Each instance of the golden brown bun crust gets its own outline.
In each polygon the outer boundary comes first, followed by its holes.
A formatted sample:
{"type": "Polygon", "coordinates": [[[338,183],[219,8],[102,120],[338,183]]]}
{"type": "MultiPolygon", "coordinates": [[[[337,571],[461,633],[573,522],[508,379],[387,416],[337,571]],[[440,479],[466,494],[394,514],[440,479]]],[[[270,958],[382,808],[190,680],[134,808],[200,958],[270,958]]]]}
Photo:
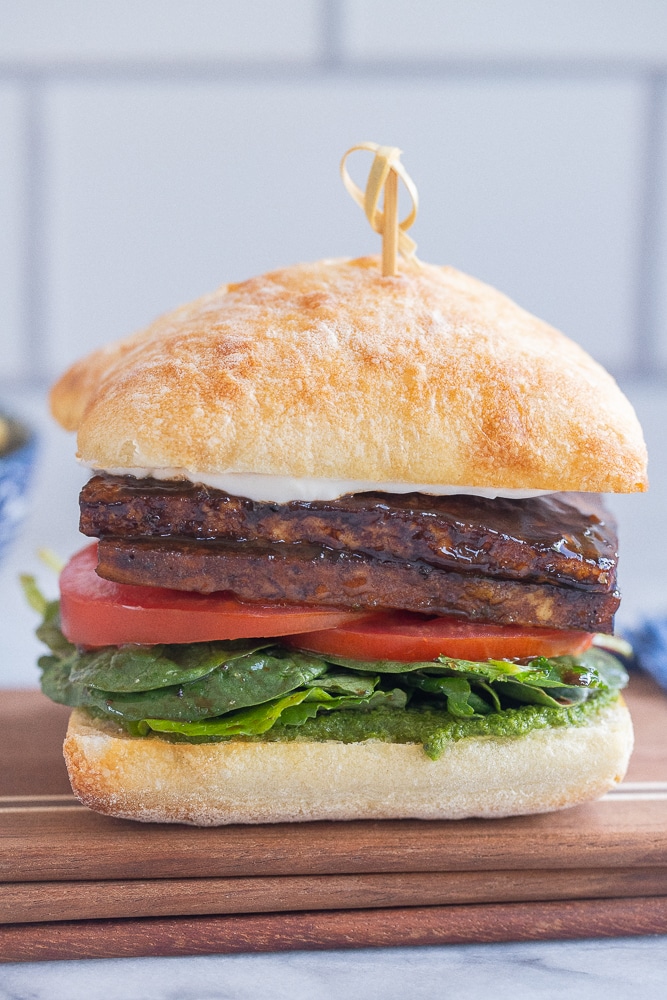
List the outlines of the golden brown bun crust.
{"type": "Polygon", "coordinates": [[[550,811],[598,798],[623,779],[634,739],[628,710],[620,701],[600,711],[587,726],[533,731],[522,737],[464,739],[449,745],[441,759],[432,762],[418,745],[385,743],[374,740],[350,744],[335,742],[244,742],[239,740],[213,744],[169,743],[157,737],[132,738],[112,722],[95,720],[83,709],[73,711],[63,749],[74,793],[90,808],[110,815],[149,822],[180,822],[203,826],[294,821],[409,818],[436,819],[509,816],[550,811]]]}
{"type": "Polygon", "coordinates": [[[398,278],[382,278],[376,258],[320,262],[292,267],[223,288],[154,322],[147,330],[78,362],[56,383],[51,398],[53,413],[65,428],[78,430],[79,456],[98,469],[182,467],[196,474],[245,473],[554,490],[628,492],[646,489],[646,450],[634,411],[611,377],[578,346],[492,288],[453,269],[403,264],[398,278]]]}

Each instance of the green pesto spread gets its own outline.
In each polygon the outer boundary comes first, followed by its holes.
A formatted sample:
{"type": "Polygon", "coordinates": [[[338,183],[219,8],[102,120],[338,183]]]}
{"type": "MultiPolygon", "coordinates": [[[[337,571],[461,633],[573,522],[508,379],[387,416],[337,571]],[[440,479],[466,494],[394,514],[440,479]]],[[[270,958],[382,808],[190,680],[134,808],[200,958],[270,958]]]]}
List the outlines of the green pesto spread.
{"type": "MultiPolygon", "coordinates": [[[[511,709],[481,717],[463,720],[452,717],[447,711],[425,708],[416,709],[408,707],[404,709],[379,708],[369,713],[335,712],[317,716],[296,727],[277,724],[261,736],[245,737],[249,742],[334,741],[353,743],[371,739],[393,743],[421,743],[427,755],[434,760],[441,756],[447,744],[468,737],[518,737],[539,729],[585,726],[594,722],[601,711],[618,701],[618,692],[608,692],[579,705],[558,709],[532,705],[511,709]]],[[[220,742],[223,738],[207,737],[186,737],[169,734],[168,739],[192,742],[220,742]]]]}

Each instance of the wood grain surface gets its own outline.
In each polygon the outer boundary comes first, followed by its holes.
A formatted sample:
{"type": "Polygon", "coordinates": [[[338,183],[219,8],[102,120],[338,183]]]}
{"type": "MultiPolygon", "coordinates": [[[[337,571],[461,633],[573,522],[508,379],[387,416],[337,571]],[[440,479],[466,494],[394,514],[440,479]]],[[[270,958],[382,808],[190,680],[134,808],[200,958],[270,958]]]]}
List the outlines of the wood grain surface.
{"type": "Polygon", "coordinates": [[[637,744],[626,784],[599,802],[552,814],[492,821],[311,823],[205,829],[135,823],[97,815],[79,805],[70,793],[60,748],[69,712],[35,692],[2,692],[0,703],[0,902],[0,957],[5,960],[123,955],[171,954],[504,940],[667,932],[667,700],[646,677],[634,677],[627,698],[635,721],[637,744]]]}
{"type": "Polygon", "coordinates": [[[13,924],[0,927],[0,961],[32,961],[60,959],[191,955],[371,947],[410,946],[584,938],[660,934],[667,933],[667,897],[642,898],[380,909],[224,916],[81,921],[66,923],[13,924]]]}
{"type": "Polygon", "coordinates": [[[25,690],[0,690],[0,751],[3,766],[0,770],[0,796],[15,795],[72,794],[62,754],[62,745],[71,709],[64,706],[54,704],[39,691],[25,690]]]}
{"type": "Polygon", "coordinates": [[[626,693],[626,700],[631,712],[635,733],[635,746],[626,777],[626,782],[649,781],[667,781],[667,695],[646,674],[634,674],[626,693]]]}
{"type": "Polygon", "coordinates": [[[557,870],[486,871],[305,876],[264,878],[120,880],[31,883],[4,883],[0,888],[0,923],[62,921],[126,917],[181,916],[350,909],[555,900],[667,896],[667,867],[663,868],[622,868],[557,870]]]}
{"type": "Polygon", "coordinates": [[[205,829],[175,825],[141,824],[97,815],[82,807],[53,805],[0,807],[0,882],[31,882],[118,879],[199,878],[402,872],[482,871],[553,868],[659,867],[667,864],[667,798],[639,802],[618,797],[557,813],[500,820],[471,820],[451,822],[400,821],[282,824],[259,826],[233,826],[205,829]]]}

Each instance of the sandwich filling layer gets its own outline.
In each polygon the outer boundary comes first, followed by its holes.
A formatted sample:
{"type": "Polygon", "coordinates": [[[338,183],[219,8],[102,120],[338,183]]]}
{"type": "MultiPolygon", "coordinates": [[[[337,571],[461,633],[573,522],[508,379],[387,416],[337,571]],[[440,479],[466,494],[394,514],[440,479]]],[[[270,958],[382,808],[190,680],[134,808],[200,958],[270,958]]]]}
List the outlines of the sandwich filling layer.
{"type": "Polygon", "coordinates": [[[616,656],[590,643],[590,632],[611,632],[617,604],[615,526],[596,495],[563,494],[522,499],[375,493],[345,496],[333,501],[259,502],[188,482],[96,476],[81,490],[81,531],[101,540],[84,556],[94,580],[100,577],[135,591],[193,592],[194,597],[227,592],[233,600],[274,606],[381,612],[423,621],[467,621],[494,630],[517,624],[546,635],[546,626],[563,637],[570,629],[578,646],[565,646],[569,655],[545,654],[541,639],[537,655],[474,659],[432,649],[428,656],[390,659],[388,652],[343,654],[322,648],[318,632],[263,638],[137,643],[78,648],[61,632],[58,603],[44,604],[45,620],[38,633],[51,650],[41,661],[43,690],[50,698],[115,722],[131,736],[181,742],[332,740],[347,744],[368,740],[421,745],[427,757],[439,758],[449,744],[468,737],[518,737],[537,729],[588,726],[603,708],[615,702],[628,677],[616,656]]]}
{"type": "Polygon", "coordinates": [[[51,699],[115,721],[131,735],[141,737],[157,733],[167,739],[194,742],[238,739],[359,741],[368,739],[421,744],[429,757],[437,759],[449,743],[470,736],[521,736],[534,729],[587,725],[599,709],[615,701],[628,678],[617,657],[595,646],[578,655],[478,662],[439,656],[430,661],[367,661],[313,652],[276,640],[244,640],[152,646],[129,644],[82,651],[69,642],[60,630],[58,601],[44,605],[45,616],[37,634],[50,647],[50,655],[41,658],[42,688],[51,699]]]}
{"type": "Polygon", "coordinates": [[[596,495],[564,494],[519,500],[458,496],[436,497],[414,494],[369,493],[346,496],[334,501],[266,503],[228,495],[201,484],[97,476],[81,492],[81,531],[100,538],[98,573],[111,581],[208,593],[228,590],[241,600],[326,605],[345,608],[402,610],[439,615],[454,615],[476,621],[610,632],[620,599],[616,586],[617,546],[615,525],[596,495]]]}

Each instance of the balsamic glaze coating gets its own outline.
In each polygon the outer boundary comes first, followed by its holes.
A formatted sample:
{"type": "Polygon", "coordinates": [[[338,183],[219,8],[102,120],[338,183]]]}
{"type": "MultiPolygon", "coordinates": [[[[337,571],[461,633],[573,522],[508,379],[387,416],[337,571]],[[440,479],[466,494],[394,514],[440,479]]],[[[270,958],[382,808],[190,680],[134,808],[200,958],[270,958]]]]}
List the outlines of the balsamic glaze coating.
{"type": "Polygon", "coordinates": [[[396,495],[376,493],[349,495],[334,501],[268,503],[235,497],[200,484],[96,475],[83,488],[80,499],[82,533],[101,538],[245,542],[248,546],[272,544],[310,544],[331,550],[359,553],[385,563],[395,560],[417,562],[433,567],[509,580],[551,584],[600,593],[611,593],[616,587],[617,543],[615,523],[596,494],[553,494],[524,500],[488,499],[460,495],[439,497],[416,494],[396,495]]]}
{"type": "Polygon", "coordinates": [[[619,602],[618,592],[603,593],[549,584],[496,579],[487,575],[440,569],[418,561],[380,560],[364,554],[299,543],[248,544],[233,542],[203,542],[168,539],[105,539],[98,544],[98,574],[120,583],[160,586],[203,593],[229,591],[242,601],[333,606],[359,609],[401,610],[441,616],[450,615],[480,622],[610,632],[619,602]]]}

